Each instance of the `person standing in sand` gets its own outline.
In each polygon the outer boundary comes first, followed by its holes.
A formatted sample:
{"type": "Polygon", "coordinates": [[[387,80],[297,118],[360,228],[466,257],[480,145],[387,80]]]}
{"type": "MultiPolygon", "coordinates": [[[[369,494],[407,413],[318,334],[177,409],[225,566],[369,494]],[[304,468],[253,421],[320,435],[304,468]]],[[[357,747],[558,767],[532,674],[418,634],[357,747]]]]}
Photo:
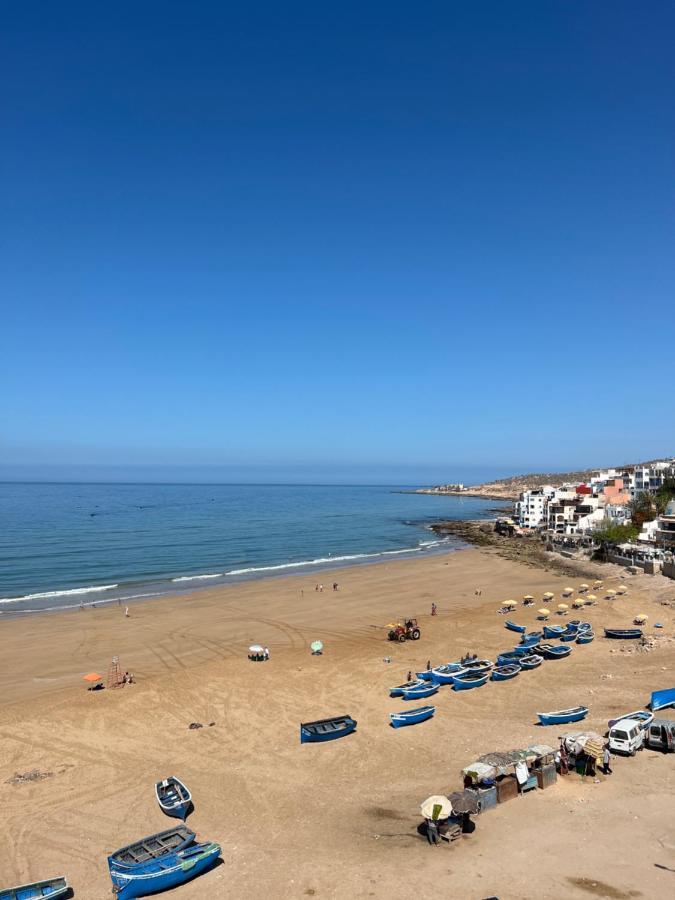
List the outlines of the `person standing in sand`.
{"type": "Polygon", "coordinates": [[[129,608],[127,605],[125,608],[125,617],[129,617],[129,608]]]}
{"type": "Polygon", "coordinates": [[[610,751],[608,746],[605,746],[603,753],[603,773],[606,775],[612,774],[612,770],[610,767],[611,756],[610,751]]]}
{"type": "Polygon", "coordinates": [[[269,648],[265,647],[264,650],[264,658],[266,661],[269,660],[270,656],[270,653],[269,648]]]}

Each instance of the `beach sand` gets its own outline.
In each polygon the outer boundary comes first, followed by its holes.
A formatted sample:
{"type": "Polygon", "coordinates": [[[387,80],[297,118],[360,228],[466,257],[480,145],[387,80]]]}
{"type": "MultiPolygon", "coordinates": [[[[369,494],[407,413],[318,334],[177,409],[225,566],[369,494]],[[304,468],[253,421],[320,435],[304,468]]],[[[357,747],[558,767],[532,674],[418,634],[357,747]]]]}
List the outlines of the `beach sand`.
{"type": "MultiPolygon", "coordinates": [[[[0,887],[65,872],[80,898],[99,900],[112,896],[105,856],[117,847],[172,824],[158,811],[153,792],[154,781],[175,773],[191,787],[196,809],[188,821],[200,837],[223,845],[221,865],[169,895],[183,898],[296,897],[429,898],[456,893],[466,898],[661,897],[673,892],[675,863],[674,758],[646,750],[633,759],[616,759],[612,777],[559,779],[555,787],[521,796],[476,819],[477,831],[452,845],[432,849],[416,833],[422,799],[461,788],[460,769],[484,752],[556,741],[561,729],[536,727],[536,712],[585,704],[591,708],[584,726],[605,732],[608,717],[645,705],[652,691],[675,684],[675,643],[664,641],[650,652],[622,652],[623,644],[601,639],[603,625],[628,625],[637,611],[665,624],[664,636],[674,635],[675,609],[658,603],[675,595],[675,583],[604,567],[606,587],[626,580],[630,593],[583,612],[599,634],[594,643],[508,682],[456,694],[444,687],[434,698],[436,717],[421,725],[395,731],[388,726],[388,714],[407,705],[388,696],[388,688],[405,680],[408,670],[449,661],[470,650],[490,658],[519,641],[496,612],[503,599],[560,590],[569,580],[478,549],[347,569],[307,576],[270,579],[136,604],[127,619],[117,605],[3,621],[0,684],[0,797],[5,828],[0,853],[0,887]],[[359,720],[356,734],[326,745],[300,745],[299,722],[345,713],[359,720]],[[115,653],[138,682],[114,691],[87,692],[81,675],[94,670],[104,674],[115,653]],[[406,615],[418,616],[423,639],[400,645],[386,642],[386,623],[406,615]],[[245,648],[255,641],[271,648],[269,663],[249,663],[245,648]],[[8,785],[7,778],[34,769],[51,775],[41,781],[8,785]],[[308,644],[317,637],[326,644],[323,657],[311,657],[308,644]],[[438,617],[429,616],[431,601],[438,603],[438,617]],[[318,577],[326,587],[321,594],[313,589],[318,577]],[[189,731],[191,721],[208,727],[189,731]]],[[[512,619],[535,628],[536,607],[518,609],[512,619]]]]}

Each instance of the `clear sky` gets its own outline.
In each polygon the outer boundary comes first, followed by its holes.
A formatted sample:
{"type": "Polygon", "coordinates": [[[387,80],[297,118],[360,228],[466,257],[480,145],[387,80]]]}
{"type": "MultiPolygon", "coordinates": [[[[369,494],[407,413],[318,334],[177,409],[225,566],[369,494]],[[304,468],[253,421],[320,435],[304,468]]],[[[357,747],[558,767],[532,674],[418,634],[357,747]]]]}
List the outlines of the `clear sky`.
{"type": "Polygon", "coordinates": [[[131,464],[187,472],[216,465],[219,471],[315,472],[318,480],[430,472],[450,479],[472,467],[532,470],[615,463],[675,453],[675,190],[675,5],[671,2],[510,2],[174,3],[133,2],[5,4],[0,32],[0,223],[2,315],[0,331],[0,474],[113,471],[131,464]]]}

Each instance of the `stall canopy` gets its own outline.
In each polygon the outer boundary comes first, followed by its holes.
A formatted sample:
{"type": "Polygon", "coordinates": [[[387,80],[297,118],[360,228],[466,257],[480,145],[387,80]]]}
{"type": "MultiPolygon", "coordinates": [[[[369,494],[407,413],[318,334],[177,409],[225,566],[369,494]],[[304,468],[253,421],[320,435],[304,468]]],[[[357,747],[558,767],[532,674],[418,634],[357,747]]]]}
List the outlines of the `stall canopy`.
{"type": "Polygon", "coordinates": [[[556,754],[555,748],[542,744],[533,746],[523,749],[489,753],[482,756],[475,762],[461,770],[463,775],[469,775],[476,781],[495,778],[512,772],[517,764],[522,761],[530,763],[547,756],[556,754]]]}
{"type": "Polygon", "coordinates": [[[596,757],[602,755],[602,751],[606,740],[598,733],[591,731],[585,731],[583,732],[568,732],[564,734],[562,739],[567,750],[577,755],[584,753],[590,756],[596,757]]]}

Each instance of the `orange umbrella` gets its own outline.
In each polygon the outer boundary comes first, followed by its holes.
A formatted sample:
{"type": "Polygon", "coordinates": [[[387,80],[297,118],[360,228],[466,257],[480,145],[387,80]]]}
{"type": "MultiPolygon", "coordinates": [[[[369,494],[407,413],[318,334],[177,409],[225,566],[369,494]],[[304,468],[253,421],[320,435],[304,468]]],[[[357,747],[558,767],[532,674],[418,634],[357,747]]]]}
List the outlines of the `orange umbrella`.
{"type": "Polygon", "coordinates": [[[93,672],[83,676],[83,680],[89,682],[95,682],[101,680],[103,676],[97,673],[93,672]]]}

